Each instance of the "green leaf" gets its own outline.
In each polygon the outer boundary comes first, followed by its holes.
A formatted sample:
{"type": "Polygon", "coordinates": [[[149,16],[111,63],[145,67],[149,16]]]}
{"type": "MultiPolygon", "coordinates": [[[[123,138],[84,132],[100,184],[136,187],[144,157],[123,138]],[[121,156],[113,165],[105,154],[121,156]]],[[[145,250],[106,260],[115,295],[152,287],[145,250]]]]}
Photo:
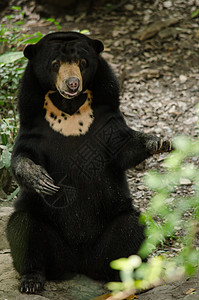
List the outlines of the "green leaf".
{"type": "Polygon", "coordinates": [[[1,134],[1,140],[3,145],[7,145],[8,143],[8,137],[6,133],[4,132],[2,133],[1,134]]]}
{"type": "Polygon", "coordinates": [[[110,263],[111,268],[118,270],[120,270],[126,267],[127,265],[128,267],[128,259],[126,258],[121,258],[116,260],[115,260],[110,263]]]}
{"type": "Polygon", "coordinates": [[[194,10],[191,14],[191,18],[195,18],[199,16],[199,9],[194,10]]]}
{"type": "Polygon", "coordinates": [[[179,137],[175,137],[174,142],[174,147],[179,150],[187,153],[188,152],[190,151],[192,143],[190,138],[185,136],[177,136],[179,137]]]}
{"type": "Polygon", "coordinates": [[[43,35],[41,33],[41,36],[33,37],[23,41],[23,44],[35,44],[41,39],[43,35]]]}
{"type": "Polygon", "coordinates": [[[111,268],[118,270],[122,270],[126,272],[127,271],[132,271],[140,266],[142,262],[140,257],[137,255],[132,255],[127,258],[122,258],[115,260],[110,263],[111,268]]]}
{"type": "Polygon", "coordinates": [[[19,187],[18,187],[13,191],[15,192],[13,192],[9,195],[7,196],[7,200],[12,200],[19,192],[19,187]]]}
{"type": "Polygon", "coordinates": [[[4,164],[2,160],[0,160],[0,169],[4,168],[4,164]]]}
{"type": "Polygon", "coordinates": [[[14,52],[9,52],[5,53],[0,56],[0,64],[5,64],[15,62],[15,61],[20,59],[24,57],[23,52],[24,51],[18,51],[14,52]]]}
{"type": "Polygon", "coordinates": [[[16,10],[20,11],[21,9],[21,7],[17,6],[12,6],[12,9],[15,10],[16,10]]]}
{"type": "Polygon", "coordinates": [[[106,285],[109,290],[120,291],[118,290],[123,290],[124,288],[124,284],[121,282],[110,282],[106,284],[106,285]]]}
{"type": "Polygon", "coordinates": [[[2,156],[2,161],[6,168],[9,168],[11,163],[11,153],[7,150],[9,149],[5,149],[4,151],[3,149],[2,156]]]}
{"type": "Polygon", "coordinates": [[[158,190],[163,187],[165,183],[164,183],[162,178],[157,172],[153,171],[152,171],[148,173],[147,176],[144,177],[145,182],[150,188],[154,190],[158,190]]]}
{"type": "Polygon", "coordinates": [[[85,30],[81,30],[80,33],[85,35],[89,35],[90,33],[91,32],[87,29],[83,29],[85,30]]]}
{"type": "Polygon", "coordinates": [[[21,40],[23,44],[31,44],[29,43],[33,44],[37,43],[43,36],[44,35],[40,32],[36,32],[36,33],[32,35],[26,36],[27,39],[19,39],[21,40]]]}
{"type": "Polygon", "coordinates": [[[55,22],[55,19],[53,18],[48,18],[46,21],[53,23],[55,22]]]}
{"type": "Polygon", "coordinates": [[[24,20],[13,23],[15,26],[24,25],[24,21],[22,21],[24,20]]]}

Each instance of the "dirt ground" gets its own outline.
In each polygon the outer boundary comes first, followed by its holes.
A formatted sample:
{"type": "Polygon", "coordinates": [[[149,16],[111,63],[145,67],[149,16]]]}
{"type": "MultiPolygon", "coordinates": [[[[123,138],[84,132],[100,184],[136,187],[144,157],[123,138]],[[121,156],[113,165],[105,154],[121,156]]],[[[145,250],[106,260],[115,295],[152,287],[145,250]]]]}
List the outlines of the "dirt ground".
{"type": "MultiPolygon", "coordinates": [[[[192,12],[199,8],[199,0],[171,0],[137,1],[129,0],[121,3],[116,9],[95,9],[88,15],[84,12],[70,15],[65,12],[61,15],[56,15],[56,19],[62,26],[61,30],[88,30],[91,36],[104,42],[105,49],[103,56],[112,66],[119,78],[121,89],[121,109],[130,127],[136,130],[154,133],[161,136],[171,138],[182,133],[195,139],[199,136],[199,130],[197,126],[198,118],[195,107],[199,100],[199,16],[195,18],[191,17],[192,12]]],[[[150,169],[162,170],[163,160],[166,155],[164,154],[147,160],[145,164],[134,170],[129,170],[127,174],[134,204],[143,212],[146,208],[153,193],[144,185],[143,177],[150,169]]],[[[11,1],[11,5],[20,5],[25,13],[25,24],[22,29],[24,33],[32,33],[38,31],[45,33],[56,30],[55,26],[51,25],[40,17],[41,13],[49,14],[47,8],[36,5],[34,1],[17,0],[11,1]]],[[[176,192],[180,197],[191,193],[193,189],[192,183],[182,184],[176,192]]],[[[172,258],[179,250],[180,246],[177,242],[164,248],[172,258]]],[[[180,288],[179,293],[164,299],[184,299],[191,298],[191,295],[182,295],[180,288]]],[[[192,163],[199,166],[199,157],[192,157],[192,163]]],[[[10,8],[8,8],[1,13],[3,23],[3,15],[9,14],[10,8]]],[[[154,295],[150,297],[146,296],[137,299],[155,299],[154,295]]],[[[51,10],[48,17],[53,17],[51,10]]],[[[189,212],[183,218],[189,217],[189,212]]],[[[173,194],[173,199],[177,196],[173,194]]]]}

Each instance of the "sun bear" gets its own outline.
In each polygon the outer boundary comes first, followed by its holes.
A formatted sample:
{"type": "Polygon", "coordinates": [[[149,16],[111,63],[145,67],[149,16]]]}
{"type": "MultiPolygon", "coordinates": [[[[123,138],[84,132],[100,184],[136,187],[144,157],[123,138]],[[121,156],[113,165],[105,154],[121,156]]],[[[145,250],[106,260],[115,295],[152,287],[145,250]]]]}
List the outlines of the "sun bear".
{"type": "Polygon", "coordinates": [[[45,280],[56,279],[68,272],[78,272],[102,281],[118,280],[119,274],[108,266],[112,260],[137,253],[144,239],[144,226],[139,223],[139,214],[133,206],[125,175],[126,170],[135,166],[153,154],[171,151],[171,141],[161,139],[155,136],[134,131],[127,126],[119,108],[119,87],[117,79],[110,67],[100,54],[104,48],[102,42],[75,32],[59,32],[46,35],[36,45],[28,45],[24,51],[24,56],[29,60],[19,88],[18,99],[18,108],[20,116],[20,129],[15,144],[12,156],[12,171],[21,189],[15,205],[15,210],[9,220],[7,227],[7,235],[11,250],[14,266],[21,276],[19,291],[26,293],[37,293],[43,289],[45,280]]]}

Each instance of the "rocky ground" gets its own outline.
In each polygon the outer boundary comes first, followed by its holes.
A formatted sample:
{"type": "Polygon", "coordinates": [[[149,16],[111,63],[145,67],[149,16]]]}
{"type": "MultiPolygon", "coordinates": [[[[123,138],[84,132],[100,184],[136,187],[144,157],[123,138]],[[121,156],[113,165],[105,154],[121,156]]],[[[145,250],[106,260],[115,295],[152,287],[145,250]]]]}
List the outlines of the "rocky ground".
{"type": "MultiPolygon", "coordinates": [[[[199,134],[199,130],[197,126],[198,118],[195,108],[199,98],[199,17],[192,18],[191,14],[199,7],[199,0],[147,1],[130,1],[124,1],[115,9],[108,10],[104,9],[94,9],[89,15],[82,13],[70,15],[66,13],[55,18],[60,22],[63,30],[88,30],[91,36],[102,40],[105,46],[104,57],[112,66],[119,78],[121,87],[121,109],[125,116],[128,123],[131,128],[171,138],[177,135],[184,134],[196,139],[199,134]]],[[[8,248],[4,238],[0,259],[0,265],[4,267],[0,278],[0,299],[84,299],[90,299],[104,293],[103,286],[86,278],[77,277],[73,280],[62,283],[49,283],[41,296],[20,296],[16,291],[17,282],[15,273],[12,268],[8,248]]],[[[144,184],[143,177],[150,169],[163,170],[163,160],[166,155],[159,156],[148,159],[145,164],[134,170],[128,171],[127,175],[135,205],[143,212],[146,208],[152,193],[144,184]]],[[[184,282],[157,288],[142,295],[138,295],[138,299],[150,300],[155,298],[160,299],[199,299],[198,282],[197,278],[184,282]],[[191,287],[195,290],[186,295],[191,287]]],[[[27,33],[39,31],[45,33],[56,30],[55,26],[51,25],[40,17],[41,12],[48,13],[45,7],[35,5],[34,1],[16,0],[11,3],[22,7],[26,14],[23,32],[27,33]]],[[[183,197],[193,190],[192,184],[183,183],[176,193],[183,197]]],[[[181,246],[177,242],[168,246],[168,256],[174,256],[181,246]]],[[[3,211],[3,225],[10,210],[3,211]]],[[[191,159],[195,165],[199,165],[199,158],[195,157],[191,159]]],[[[10,7],[1,13],[2,17],[10,12],[10,7]]],[[[6,202],[2,206],[9,206],[6,202]]]]}

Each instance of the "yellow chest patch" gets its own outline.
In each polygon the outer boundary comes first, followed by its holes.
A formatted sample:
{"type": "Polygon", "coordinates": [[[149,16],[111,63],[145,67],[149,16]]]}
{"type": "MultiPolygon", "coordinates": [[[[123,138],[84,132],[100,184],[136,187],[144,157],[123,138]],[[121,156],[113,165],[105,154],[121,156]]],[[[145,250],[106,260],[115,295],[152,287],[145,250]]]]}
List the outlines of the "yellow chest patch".
{"type": "MultiPolygon", "coordinates": [[[[87,90],[86,92],[88,95],[86,100],[82,106],[72,115],[70,115],[60,110],[54,105],[49,96],[52,93],[54,93],[54,91],[49,91],[45,96],[44,108],[46,111],[45,119],[53,130],[56,131],[65,136],[76,136],[85,135],[86,133],[89,129],[94,120],[93,111],[91,107],[92,100],[92,96],[91,92],[87,90]]],[[[73,101],[72,98],[71,101],[73,101]]]]}

